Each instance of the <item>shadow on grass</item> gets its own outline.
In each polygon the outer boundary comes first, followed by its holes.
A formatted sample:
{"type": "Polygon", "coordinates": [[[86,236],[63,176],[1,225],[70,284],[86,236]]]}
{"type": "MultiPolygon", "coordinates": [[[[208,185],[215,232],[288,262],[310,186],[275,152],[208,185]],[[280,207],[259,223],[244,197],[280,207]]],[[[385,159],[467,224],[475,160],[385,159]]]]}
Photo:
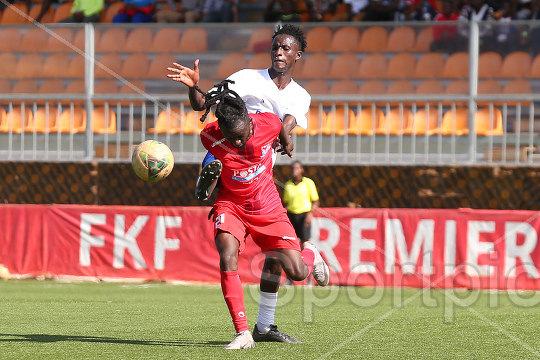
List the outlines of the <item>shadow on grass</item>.
{"type": "Polygon", "coordinates": [[[229,343],[228,342],[212,341],[198,341],[183,339],[173,341],[155,340],[146,340],[124,339],[109,337],[81,336],[63,335],[35,334],[0,334],[0,342],[35,342],[40,343],[63,342],[78,342],[101,343],[129,344],[134,345],[167,346],[183,346],[220,347],[229,343]]]}

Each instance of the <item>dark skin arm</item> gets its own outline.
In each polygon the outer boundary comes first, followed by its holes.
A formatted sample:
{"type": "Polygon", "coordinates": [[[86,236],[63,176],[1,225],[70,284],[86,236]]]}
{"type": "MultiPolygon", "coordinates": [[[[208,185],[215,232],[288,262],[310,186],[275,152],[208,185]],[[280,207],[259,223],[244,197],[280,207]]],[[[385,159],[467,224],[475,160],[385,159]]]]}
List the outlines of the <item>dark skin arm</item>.
{"type": "Polygon", "coordinates": [[[286,154],[290,157],[293,158],[292,152],[294,149],[294,145],[289,134],[295,128],[296,124],[296,119],[293,115],[286,114],[283,120],[281,129],[279,137],[280,143],[282,147],[281,153],[282,155],[286,154]]]}
{"type": "Polygon", "coordinates": [[[193,88],[198,84],[200,79],[199,68],[199,59],[196,59],[194,63],[194,68],[192,69],[189,68],[177,63],[173,63],[174,67],[168,67],[168,71],[173,72],[173,74],[166,75],[174,81],[178,81],[183,83],[189,87],[189,94],[190,102],[191,106],[194,110],[199,111],[204,109],[203,105],[204,105],[205,100],[203,95],[197,91],[193,88]]]}

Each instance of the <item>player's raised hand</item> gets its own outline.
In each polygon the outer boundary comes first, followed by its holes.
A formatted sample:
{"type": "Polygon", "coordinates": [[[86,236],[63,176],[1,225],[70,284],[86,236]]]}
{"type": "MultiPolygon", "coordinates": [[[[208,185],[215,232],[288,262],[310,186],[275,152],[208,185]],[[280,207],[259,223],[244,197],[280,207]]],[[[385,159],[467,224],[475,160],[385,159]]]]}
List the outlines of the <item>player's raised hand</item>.
{"type": "Polygon", "coordinates": [[[167,70],[173,73],[166,75],[174,81],[178,81],[183,83],[190,88],[195,86],[198,82],[200,78],[198,65],[199,63],[199,59],[196,59],[194,63],[194,69],[189,68],[177,63],[173,63],[174,67],[168,67],[167,70]]]}

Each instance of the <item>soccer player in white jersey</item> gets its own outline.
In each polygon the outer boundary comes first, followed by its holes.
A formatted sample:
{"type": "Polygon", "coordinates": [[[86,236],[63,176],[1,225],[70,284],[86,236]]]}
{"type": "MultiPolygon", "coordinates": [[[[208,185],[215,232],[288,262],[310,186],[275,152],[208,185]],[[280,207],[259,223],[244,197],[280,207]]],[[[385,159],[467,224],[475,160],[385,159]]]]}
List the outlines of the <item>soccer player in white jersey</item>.
{"type": "MultiPolygon", "coordinates": [[[[246,104],[249,113],[264,112],[271,112],[279,116],[282,122],[281,133],[281,148],[275,150],[292,157],[294,146],[289,134],[297,125],[303,128],[307,128],[307,122],[306,115],[309,110],[311,97],[307,91],[294,81],[292,77],[296,63],[300,60],[307,46],[305,36],[302,30],[293,24],[284,24],[276,29],[272,37],[271,60],[271,68],[259,70],[244,69],[232,74],[229,79],[235,81],[229,87],[241,96],[246,104]]],[[[272,341],[294,343],[299,343],[299,340],[283,333],[274,324],[274,320],[282,269],[281,265],[276,258],[267,256],[264,264],[260,286],[261,295],[257,323],[253,331],[253,337],[255,341],[272,341]]],[[[194,110],[203,110],[205,100],[203,95],[195,90],[200,78],[199,71],[199,58],[194,63],[193,69],[175,63],[167,69],[173,73],[168,75],[172,80],[181,82],[188,86],[191,105],[194,110]]],[[[209,152],[203,161],[203,169],[197,183],[196,196],[201,200],[206,200],[210,195],[221,173],[222,165],[219,160],[215,160],[209,152]]]]}

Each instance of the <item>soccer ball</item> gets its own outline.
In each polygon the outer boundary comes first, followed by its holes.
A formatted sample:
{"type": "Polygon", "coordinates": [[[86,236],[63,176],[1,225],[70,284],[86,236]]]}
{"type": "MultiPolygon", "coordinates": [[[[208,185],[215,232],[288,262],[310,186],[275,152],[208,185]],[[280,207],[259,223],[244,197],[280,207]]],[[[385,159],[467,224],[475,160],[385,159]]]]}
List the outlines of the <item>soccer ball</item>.
{"type": "Polygon", "coordinates": [[[149,182],[157,182],[166,178],[171,172],[174,166],[174,158],[172,153],[168,146],[161,142],[156,140],[147,140],[138,145],[135,149],[132,156],[132,166],[136,174],[142,179],[149,182]]]}
{"type": "Polygon", "coordinates": [[[0,279],[7,281],[8,280],[10,276],[10,272],[9,271],[4,265],[0,264],[0,279]]]}

